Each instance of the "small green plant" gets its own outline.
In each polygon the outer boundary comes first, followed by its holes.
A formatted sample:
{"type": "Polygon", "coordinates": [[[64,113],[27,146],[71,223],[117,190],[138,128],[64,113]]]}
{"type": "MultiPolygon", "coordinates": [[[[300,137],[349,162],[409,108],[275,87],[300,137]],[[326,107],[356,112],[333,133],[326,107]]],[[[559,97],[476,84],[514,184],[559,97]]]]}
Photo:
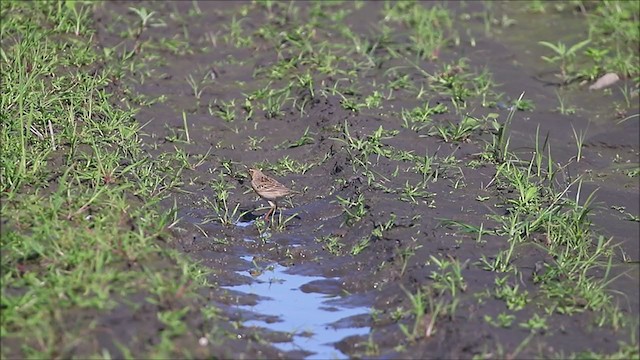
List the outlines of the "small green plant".
{"type": "Polygon", "coordinates": [[[520,111],[532,111],[535,109],[535,105],[532,100],[519,98],[515,103],[515,108],[520,111]]]}
{"type": "Polygon", "coordinates": [[[448,260],[444,259],[439,259],[431,255],[430,257],[431,261],[438,267],[437,271],[432,271],[429,277],[434,281],[433,288],[441,295],[448,291],[451,296],[455,298],[459,290],[460,291],[465,291],[467,286],[462,275],[462,265],[456,260],[452,259],[448,260]]]}
{"type": "Polygon", "coordinates": [[[364,105],[357,102],[355,98],[350,98],[343,96],[341,103],[342,108],[349,111],[356,112],[356,113],[360,111],[360,110],[364,105]]]}
{"type": "Polygon", "coordinates": [[[575,68],[575,59],[578,52],[592,41],[589,39],[577,43],[570,47],[561,42],[553,43],[542,41],[537,43],[552,50],[554,56],[548,57],[542,55],[542,59],[549,63],[559,65],[560,69],[559,77],[565,84],[573,80],[575,68]]]}
{"type": "Polygon", "coordinates": [[[481,72],[474,77],[471,82],[474,88],[474,94],[482,96],[481,106],[486,108],[494,105],[501,95],[495,93],[493,89],[497,87],[497,84],[493,80],[492,75],[488,69],[484,68],[481,72]]]}
{"type": "Polygon", "coordinates": [[[375,109],[380,108],[382,103],[383,97],[382,93],[376,90],[370,95],[365,98],[364,108],[365,107],[369,109],[375,109]]]}
{"type": "Polygon", "coordinates": [[[566,105],[566,101],[563,96],[562,97],[560,93],[558,90],[555,91],[557,96],[559,105],[557,109],[558,112],[563,115],[571,115],[575,114],[576,110],[577,109],[573,106],[568,106],[566,105]]]}
{"type": "MultiPolygon", "coordinates": [[[[510,109],[508,116],[503,124],[497,121],[498,115],[489,114],[488,120],[489,118],[496,133],[492,135],[492,143],[490,146],[492,159],[499,163],[504,162],[507,158],[509,151],[511,124],[516,110],[515,106],[510,109]]],[[[518,99],[518,103],[523,99],[524,93],[523,91],[518,99]]]]}
{"type": "Polygon", "coordinates": [[[279,159],[273,164],[267,163],[262,167],[272,170],[277,174],[282,175],[287,173],[304,174],[312,168],[315,164],[311,162],[301,162],[297,160],[293,159],[288,155],[286,155],[279,159]]]}
{"type": "Polygon", "coordinates": [[[149,12],[146,8],[140,8],[130,7],[129,10],[139,16],[140,22],[138,28],[135,34],[135,43],[133,53],[139,53],[141,49],[142,44],[140,40],[143,33],[149,26],[150,22],[153,17],[155,13],[154,11],[149,12]]]}
{"type": "Polygon", "coordinates": [[[430,77],[430,81],[435,89],[446,95],[449,95],[453,103],[457,108],[464,107],[468,98],[472,93],[468,81],[471,76],[468,72],[467,58],[461,58],[457,63],[451,64],[445,64],[442,71],[430,77]]]}
{"type": "Polygon", "coordinates": [[[578,134],[572,124],[572,129],[574,137],[576,143],[577,151],[575,159],[576,159],[576,162],[580,162],[580,161],[582,157],[582,150],[586,136],[586,135],[588,128],[583,131],[581,129],[578,134]]]}
{"type": "Polygon", "coordinates": [[[373,338],[373,330],[369,335],[368,339],[365,343],[365,355],[368,356],[375,356],[380,354],[379,346],[373,338]]]}
{"type": "Polygon", "coordinates": [[[259,150],[263,148],[259,145],[267,138],[265,137],[257,137],[249,136],[247,143],[248,143],[249,149],[254,150],[259,150]]]}
{"type": "Polygon", "coordinates": [[[351,226],[362,219],[366,215],[367,211],[367,207],[365,203],[365,198],[363,194],[358,194],[358,197],[344,198],[336,195],[337,201],[342,208],[345,218],[343,225],[351,226]]]}
{"type": "MultiPolygon", "coordinates": [[[[400,276],[402,276],[405,272],[407,268],[410,258],[414,256],[416,250],[422,247],[422,245],[419,245],[414,248],[408,248],[400,249],[398,252],[398,256],[401,258],[402,262],[402,267],[400,272],[400,276]]],[[[412,241],[416,242],[415,238],[412,238],[412,241]]]]}
{"type": "Polygon", "coordinates": [[[435,107],[431,107],[428,101],[421,107],[417,107],[411,110],[403,109],[401,111],[401,117],[403,121],[403,127],[410,129],[414,131],[419,131],[430,125],[432,120],[431,115],[446,113],[448,109],[445,104],[439,103],[435,107]]]}
{"type": "Polygon", "coordinates": [[[203,91],[209,86],[202,86],[203,82],[201,81],[197,82],[190,73],[186,79],[187,83],[188,83],[192,90],[193,94],[198,101],[201,99],[203,91]]]}
{"type": "Polygon", "coordinates": [[[433,130],[428,133],[432,136],[436,135],[442,138],[446,142],[456,142],[467,141],[473,132],[481,128],[482,126],[482,122],[474,117],[468,116],[464,116],[460,122],[454,125],[450,123],[446,126],[440,125],[436,125],[433,130]]]}
{"type": "Polygon", "coordinates": [[[340,241],[340,237],[335,235],[327,235],[329,236],[324,236],[316,239],[316,242],[323,243],[324,249],[328,251],[332,254],[337,256],[342,255],[342,250],[345,245],[344,243],[340,241]]]}
{"type": "Polygon", "coordinates": [[[503,277],[501,278],[496,278],[495,281],[496,288],[495,289],[495,298],[505,301],[508,309],[514,311],[522,310],[529,301],[528,297],[528,293],[526,290],[522,291],[519,291],[519,284],[511,285],[507,284],[508,277],[503,277]]]}
{"type": "Polygon", "coordinates": [[[542,317],[541,318],[538,314],[534,314],[530,319],[525,322],[519,324],[519,326],[523,328],[528,329],[531,331],[544,331],[548,330],[548,326],[546,322],[546,318],[542,317]]]}
{"type": "Polygon", "coordinates": [[[495,318],[497,319],[493,319],[490,315],[484,315],[484,320],[488,323],[496,327],[509,328],[513,323],[516,317],[513,314],[501,313],[495,318]]]}
{"type": "Polygon", "coordinates": [[[414,341],[423,338],[431,338],[436,332],[436,324],[439,319],[445,316],[454,316],[459,300],[455,298],[451,301],[437,297],[429,288],[425,293],[420,289],[417,290],[416,294],[412,294],[401,285],[401,288],[409,298],[412,306],[410,314],[415,318],[411,329],[404,324],[399,324],[401,330],[410,341],[414,341]]]}
{"type": "Polygon", "coordinates": [[[369,246],[371,241],[371,237],[369,236],[365,236],[361,238],[353,245],[353,246],[350,252],[351,256],[356,256],[359,254],[369,246]]]}
{"type": "Polygon", "coordinates": [[[315,134],[310,133],[310,129],[308,126],[303,134],[298,140],[294,141],[286,141],[281,144],[276,146],[277,149],[292,148],[298,147],[310,144],[313,144],[315,140],[313,136],[311,136],[315,134]]]}
{"type": "Polygon", "coordinates": [[[230,194],[230,190],[236,188],[226,180],[224,174],[220,173],[217,179],[212,181],[211,186],[213,190],[214,194],[213,200],[210,200],[210,197],[205,197],[205,202],[209,204],[216,214],[216,220],[225,225],[233,225],[244,215],[239,210],[240,203],[238,203],[233,207],[229,206],[228,202],[230,194]]]}
{"type": "Polygon", "coordinates": [[[270,239],[272,235],[270,231],[269,232],[270,227],[268,221],[262,216],[261,216],[254,221],[254,225],[259,234],[259,238],[264,245],[269,239],[270,239]]]}
{"type": "Polygon", "coordinates": [[[285,230],[288,223],[289,223],[299,215],[297,212],[284,218],[282,211],[278,211],[277,217],[274,213],[276,212],[272,213],[269,223],[271,228],[276,231],[281,232],[285,230]]]}
{"type": "Polygon", "coordinates": [[[346,149],[350,157],[354,171],[358,171],[359,166],[368,176],[374,174],[369,169],[370,164],[369,157],[371,155],[383,156],[389,158],[393,156],[394,152],[389,147],[382,143],[382,139],[390,139],[399,132],[391,130],[386,130],[381,126],[371,134],[363,138],[351,136],[347,122],[345,121],[343,132],[343,138],[330,138],[346,145],[346,149]]]}
{"type": "Polygon", "coordinates": [[[424,59],[437,59],[441,48],[446,42],[447,33],[452,30],[452,18],[449,10],[442,6],[438,5],[430,7],[423,7],[418,3],[401,2],[397,3],[386,3],[383,12],[384,17],[383,22],[395,21],[401,22],[411,30],[410,34],[411,48],[412,52],[424,59]]]}
{"type": "Polygon", "coordinates": [[[424,188],[424,182],[414,185],[410,185],[407,179],[404,188],[397,190],[400,194],[400,200],[413,203],[418,205],[418,199],[424,200],[429,198],[435,195],[435,194],[427,192],[424,188]]]}
{"type": "Polygon", "coordinates": [[[484,270],[495,272],[505,273],[510,271],[514,268],[511,263],[512,262],[513,252],[515,248],[515,242],[510,242],[508,249],[500,251],[496,255],[492,257],[488,257],[483,254],[480,259],[479,264],[484,270]]]}
{"type": "Polygon", "coordinates": [[[382,238],[385,231],[389,230],[395,226],[395,222],[397,217],[396,215],[392,213],[389,218],[386,222],[377,224],[372,231],[372,235],[379,238],[382,238]]]}
{"type": "Polygon", "coordinates": [[[243,29],[242,25],[243,19],[238,20],[234,14],[230,25],[225,25],[228,31],[228,33],[223,36],[224,39],[227,43],[232,44],[236,47],[247,47],[252,44],[252,40],[251,36],[245,36],[246,31],[243,29]]]}
{"type": "MultiPolygon", "coordinates": [[[[427,301],[425,301],[425,294],[422,293],[421,289],[418,289],[415,295],[411,293],[403,287],[401,287],[411,302],[412,308],[412,313],[415,318],[411,331],[404,324],[400,324],[400,327],[406,337],[412,341],[421,337],[421,324],[425,319],[427,311],[427,301]]],[[[437,314],[431,314],[431,318],[428,324],[425,332],[431,335],[433,331],[437,314]]]]}
{"type": "Polygon", "coordinates": [[[275,118],[280,116],[284,113],[282,109],[286,102],[289,101],[289,97],[290,89],[285,90],[280,92],[270,90],[265,102],[261,108],[264,112],[266,118],[275,118]]]}
{"type": "Polygon", "coordinates": [[[430,156],[425,152],[425,156],[413,156],[415,166],[412,167],[412,169],[422,176],[422,187],[426,187],[429,181],[436,182],[438,179],[440,173],[438,164],[433,163],[437,156],[430,156]]]}
{"type": "Polygon", "coordinates": [[[236,112],[235,107],[236,109],[235,98],[227,102],[221,100],[219,104],[216,103],[212,106],[210,106],[209,111],[211,115],[217,116],[227,122],[233,122],[236,118],[236,112]]]}

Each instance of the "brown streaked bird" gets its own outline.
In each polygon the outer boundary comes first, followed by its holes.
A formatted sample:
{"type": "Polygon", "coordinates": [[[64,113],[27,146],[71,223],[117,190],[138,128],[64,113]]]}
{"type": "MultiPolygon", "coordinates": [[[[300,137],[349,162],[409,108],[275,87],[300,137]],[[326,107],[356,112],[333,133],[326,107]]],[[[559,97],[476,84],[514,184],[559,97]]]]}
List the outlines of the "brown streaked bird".
{"type": "Polygon", "coordinates": [[[256,193],[262,198],[268,201],[271,207],[271,209],[265,214],[264,218],[266,219],[278,208],[277,201],[278,199],[298,192],[291,190],[276,180],[266,175],[262,171],[252,168],[248,170],[251,178],[251,186],[256,193]]]}

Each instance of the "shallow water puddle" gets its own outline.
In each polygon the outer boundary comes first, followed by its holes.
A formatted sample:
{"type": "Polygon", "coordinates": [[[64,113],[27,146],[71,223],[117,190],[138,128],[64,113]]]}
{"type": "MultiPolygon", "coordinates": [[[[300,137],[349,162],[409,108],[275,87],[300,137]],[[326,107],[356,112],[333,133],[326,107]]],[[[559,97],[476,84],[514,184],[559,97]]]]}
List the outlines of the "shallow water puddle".
{"type": "MultiPolygon", "coordinates": [[[[346,307],[335,302],[340,297],[316,293],[305,293],[300,288],[307,283],[317,280],[328,280],[323,277],[305,276],[286,273],[288,268],[275,263],[260,274],[254,277],[255,281],[251,284],[227,287],[233,290],[268,298],[253,306],[241,306],[241,308],[265,315],[277,316],[281,321],[270,323],[258,320],[245,321],[243,325],[262,327],[270,330],[293,333],[292,342],[272,344],[283,351],[300,350],[314,352],[306,359],[343,359],[348,357],[335,348],[332,344],[339,341],[348,336],[368,334],[370,330],[368,327],[346,327],[336,328],[330,324],[351,316],[370,313],[368,307],[346,307]]],[[[252,262],[252,256],[242,257],[242,259],[252,262]]]]}
{"type": "Polygon", "coordinates": [[[244,228],[248,227],[254,223],[253,219],[252,221],[236,221],[234,224],[234,225],[239,227],[244,228]]]}

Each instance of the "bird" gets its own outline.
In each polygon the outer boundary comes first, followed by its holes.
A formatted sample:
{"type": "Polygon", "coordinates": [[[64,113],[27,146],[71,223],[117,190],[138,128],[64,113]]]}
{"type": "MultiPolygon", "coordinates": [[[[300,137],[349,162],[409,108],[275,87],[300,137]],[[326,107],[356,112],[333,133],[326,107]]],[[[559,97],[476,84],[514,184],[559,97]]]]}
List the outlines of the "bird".
{"type": "Polygon", "coordinates": [[[271,208],[264,216],[265,221],[278,207],[277,201],[278,199],[298,192],[291,190],[276,180],[264,174],[260,169],[250,168],[248,171],[251,178],[251,186],[256,193],[262,198],[268,201],[271,208]]]}

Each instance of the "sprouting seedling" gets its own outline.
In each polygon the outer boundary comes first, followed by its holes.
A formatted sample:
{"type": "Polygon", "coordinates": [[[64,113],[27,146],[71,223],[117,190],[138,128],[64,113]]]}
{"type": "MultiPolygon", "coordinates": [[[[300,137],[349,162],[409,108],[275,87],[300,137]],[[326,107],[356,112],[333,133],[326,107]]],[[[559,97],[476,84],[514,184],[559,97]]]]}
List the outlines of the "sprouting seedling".
{"type": "Polygon", "coordinates": [[[227,122],[231,122],[235,121],[236,115],[235,107],[236,109],[235,99],[233,99],[228,102],[222,101],[218,104],[216,99],[216,103],[213,107],[210,105],[209,111],[211,115],[215,115],[219,117],[227,122]],[[213,110],[214,107],[217,110],[213,110]]]}
{"type": "Polygon", "coordinates": [[[568,48],[564,43],[560,42],[553,44],[548,42],[542,41],[537,43],[550,49],[554,52],[554,56],[550,57],[542,56],[542,59],[548,62],[553,64],[558,62],[560,63],[561,77],[563,81],[568,81],[568,72],[572,62],[576,55],[577,51],[581,49],[591,42],[589,38],[572,46],[568,48]]]}
{"type": "Polygon", "coordinates": [[[188,83],[191,88],[196,99],[196,100],[200,100],[201,97],[204,90],[208,86],[200,86],[202,85],[201,81],[200,83],[196,82],[196,81],[190,73],[186,78],[187,83],[188,83]]]}
{"type": "Polygon", "coordinates": [[[281,232],[285,230],[288,223],[292,220],[297,217],[299,217],[299,213],[295,213],[285,218],[282,213],[283,212],[278,212],[278,216],[274,216],[274,214],[271,215],[271,221],[269,222],[271,226],[271,228],[277,231],[281,232]]]}
{"type": "Polygon", "coordinates": [[[74,1],[65,1],[65,6],[73,13],[74,21],[74,29],[75,27],[74,33],[77,37],[80,34],[81,28],[83,22],[86,18],[89,12],[89,8],[85,6],[81,6],[79,10],[74,1]]]}
{"type": "Polygon", "coordinates": [[[148,12],[146,8],[139,8],[129,7],[129,11],[130,10],[138,15],[141,21],[141,28],[143,29],[147,27],[148,25],[149,20],[151,19],[155,12],[154,11],[148,12]]]}
{"type": "Polygon", "coordinates": [[[234,186],[227,182],[223,173],[220,173],[218,179],[212,181],[210,185],[215,195],[212,201],[205,197],[205,201],[215,212],[217,221],[224,225],[230,225],[236,222],[248,213],[249,211],[242,212],[239,208],[240,204],[238,202],[233,208],[228,200],[230,199],[231,191],[236,188],[234,186]]]}
{"type": "Polygon", "coordinates": [[[567,105],[564,97],[556,90],[555,89],[556,96],[558,100],[559,105],[557,108],[558,112],[563,115],[571,115],[575,113],[576,111],[575,107],[567,105]]]}
{"type": "Polygon", "coordinates": [[[350,226],[361,220],[365,216],[367,212],[367,208],[365,204],[365,200],[364,195],[360,194],[356,198],[355,196],[351,198],[343,198],[339,196],[336,196],[338,202],[343,209],[345,216],[345,220],[344,224],[350,226]]]}
{"type": "Polygon", "coordinates": [[[313,78],[309,72],[306,73],[301,75],[295,75],[295,77],[297,81],[299,86],[304,89],[308,89],[311,98],[315,97],[314,89],[314,85],[313,78]]]}
{"type": "MultiPolygon", "coordinates": [[[[510,132],[511,124],[516,110],[516,106],[513,106],[510,110],[506,120],[502,125],[496,121],[494,123],[496,127],[497,133],[495,140],[494,157],[500,162],[505,161],[507,156],[510,140],[510,132]]],[[[517,103],[521,102],[525,93],[524,90],[519,97],[517,103]]]]}
{"type": "Polygon", "coordinates": [[[135,39],[134,52],[139,53],[141,46],[140,37],[145,29],[148,27],[150,19],[152,18],[155,13],[154,11],[148,12],[147,8],[141,8],[129,7],[129,10],[133,12],[140,17],[140,25],[136,34],[135,39]]]}
{"type": "Polygon", "coordinates": [[[574,137],[576,143],[577,151],[576,158],[576,162],[580,162],[580,160],[582,157],[582,150],[586,136],[586,135],[588,128],[583,131],[581,129],[578,133],[572,124],[572,129],[574,137]]]}

